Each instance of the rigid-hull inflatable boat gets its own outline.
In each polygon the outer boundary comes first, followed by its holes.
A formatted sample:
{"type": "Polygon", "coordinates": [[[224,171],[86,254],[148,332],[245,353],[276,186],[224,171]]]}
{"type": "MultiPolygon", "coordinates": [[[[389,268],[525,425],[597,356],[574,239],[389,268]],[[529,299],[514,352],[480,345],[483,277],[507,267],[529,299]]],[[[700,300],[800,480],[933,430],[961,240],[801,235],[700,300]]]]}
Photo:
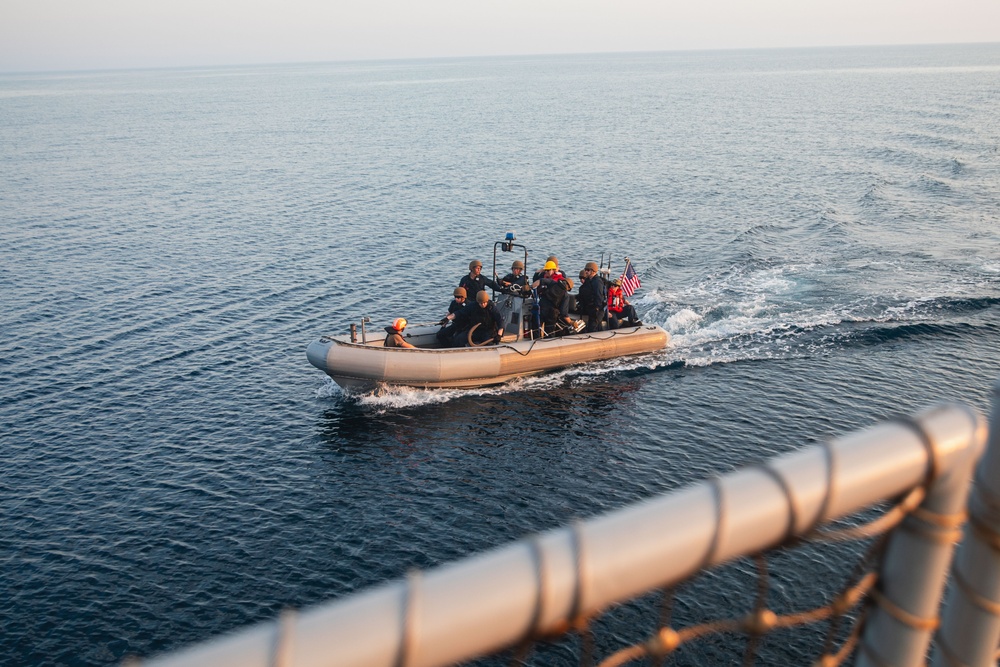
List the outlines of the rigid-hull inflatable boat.
{"type": "Polygon", "coordinates": [[[381,339],[351,342],[351,336],[325,336],[308,345],[307,352],[309,361],[332,378],[341,387],[365,391],[377,388],[380,384],[427,388],[468,388],[503,383],[516,378],[584,363],[657,351],[666,346],[670,337],[662,327],[647,325],[620,329],[530,340],[509,335],[498,345],[461,348],[435,348],[437,326],[408,327],[403,337],[416,348],[384,347],[381,339]]]}
{"type": "MultiPolygon", "coordinates": [[[[385,347],[382,334],[370,338],[366,326],[370,321],[367,317],[361,319],[360,336],[356,325],[351,325],[350,335],[322,337],[309,345],[307,351],[308,360],[344,388],[366,391],[386,384],[425,388],[469,388],[503,383],[516,378],[584,363],[657,351],[667,346],[669,334],[659,326],[641,325],[587,333],[574,333],[568,328],[569,335],[550,335],[538,319],[537,295],[524,288],[498,286],[502,291],[494,290],[493,299],[501,314],[507,334],[496,344],[454,348],[442,347],[437,325],[417,325],[406,327],[402,337],[415,348],[385,347]]],[[[522,252],[527,266],[527,248],[515,242],[513,233],[508,233],[506,239],[493,245],[493,276],[497,275],[498,253],[522,252]]],[[[468,307],[478,307],[470,293],[468,307]]],[[[608,274],[611,266],[604,270],[602,257],[601,273],[608,274]]]]}

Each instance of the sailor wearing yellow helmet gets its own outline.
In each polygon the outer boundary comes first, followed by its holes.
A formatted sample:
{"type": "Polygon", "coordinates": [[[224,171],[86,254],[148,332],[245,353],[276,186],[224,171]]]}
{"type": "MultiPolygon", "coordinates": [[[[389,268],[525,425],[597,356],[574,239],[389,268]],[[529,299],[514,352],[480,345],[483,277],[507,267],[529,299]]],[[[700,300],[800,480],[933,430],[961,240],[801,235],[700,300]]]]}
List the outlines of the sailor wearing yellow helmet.
{"type": "Polygon", "coordinates": [[[536,289],[541,285],[541,281],[547,279],[551,280],[556,279],[556,275],[558,272],[558,266],[556,262],[550,259],[543,266],[539,271],[535,273],[531,288],[536,289]]]}
{"type": "Polygon", "coordinates": [[[568,292],[574,288],[571,280],[559,273],[557,263],[550,259],[545,264],[541,272],[541,276],[532,283],[532,289],[537,289],[539,301],[539,315],[547,334],[551,335],[567,327],[570,332],[581,331],[585,323],[572,320],[568,315],[570,302],[568,292]]]}
{"type": "MultiPolygon", "coordinates": [[[[562,274],[560,273],[558,258],[554,255],[552,255],[547,258],[545,265],[552,264],[554,265],[554,273],[548,276],[557,280],[561,279],[562,274]]],[[[544,267],[533,275],[532,282],[536,282],[543,277],[546,269],[544,267]]]]}
{"type": "Polygon", "coordinates": [[[385,347],[410,348],[416,347],[403,339],[403,332],[408,324],[406,318],[397,318],[391,325],[384,328],[387,334],[384,344],[385,347]]]}

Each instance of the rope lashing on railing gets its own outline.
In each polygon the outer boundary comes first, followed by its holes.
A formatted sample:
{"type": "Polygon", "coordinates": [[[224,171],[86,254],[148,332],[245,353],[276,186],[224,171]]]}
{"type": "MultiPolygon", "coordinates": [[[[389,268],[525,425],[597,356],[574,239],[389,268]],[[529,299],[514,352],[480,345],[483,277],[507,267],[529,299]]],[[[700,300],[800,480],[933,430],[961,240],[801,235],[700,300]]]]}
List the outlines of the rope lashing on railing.
{"type": "MultiPolygon", "coordinates": [[[[750,636],[760,637],[775,630],[805,625],[829,619],[833,616],[846,613],[858,605],[874,586],[876,575],[870,572],[861,580],[844,591],[829,605],[808,611],[778,616],[773,610],[759,608],[743,617],[713,621],[681,629],[663,627],[646,642],[621,649],[601,662],[599,667],[617,667],[639,659],[663,660],[682,645],[714,634],[742,632],[750,636]]],[[[820,659],[824,665],[840,664],[841,659],[830,663],[831,655],[824,655],[820,659]]],[[[752,658],[752,654],[744,660],[752,658]]]]}
{"type": "Polygon", "coordinates": [[[791,544],[799,539],[796,535],[796,528],[799,522],[802,513],[795,496],[786,479],[769,465],[757,465],[752,468],[765,474],[780,487],[782,493],[786,499],[788,511],[788,516],[786,528],[782,542],[784,544],[791,544]]]}
{"type": "Polygon", "coordinates": [[[890,600],[876,588],[869,592],[874,602],[891,616],[901,623],[912,628],[920,630],[935,630],[939,625],[940,621],[938,617],[928,618],[921,618],[911,614],[894,603],[890,600]]]}
{"type": "MultiPolygon", "coordinates": [[[[744,633],[749,639],[743,665],[752,665],[760,638],[775,630],[806,625],[834,618],[842,617],[870,597],[874,602],[887,608],[896,618],[913,627],[936,629],[939,621],[915,618],[882,596],[875,587],[878,577],[876,572],[867,572],[854,584],[848,586],[828,605],[797,613],[780,615],[766,607],[767,579],[766,561],[760,553],[755,558],[759,574],[755,608],[744,617],[718,620],[680,629],[663,626],[647,641],[620,650],[600,662],[598,667],[618,667],[632,661],[645,658],[654,661],[661,661],[683,645],[714,634],[744,633]]],[[[896,505],[866,524],[836,531],[813,531],[803,542],[828,543],[854,541],[884,535],[901,524],[906,517],[916,509],[926,493],[923,487],[916,487],[896,505]]],[[[844,645],[835,653],[829,652],[833,629],[828,634],[827,645],[818,663],[826,667],[840,665],[853,651],[857,644],[861,625],[859,617],[844,645]]],[[[723,489],[713,478],[711,482],[717,514],[717,531],[703,561],[707,564],[713,562],[725,519],[723,489]]],[[[590,652],[585,646],[580,665],[591,665],[590,652]]],[[[876,543],[862,562],[873,560],[870,555],[878,552],[882,543],[876,543]]],[[[574,614],[573,628],[582,633],[583,622],[574,614]]],[[[779,479],[778,475],[764,466],[759,467],[779,479]]]]}
{"type": "Polygon", "coordinates": [[[923,486],[928,488],[934,480],[938,478],[941,468],[941,464],[938,458],[938,452],[933,441],[925,429],[918,421],[911,417],[906,415],[897,415],[889,420],[888,423],[898,424],[909,429],[917,436],[924,448],[928,458],[927,463],[927,471],[923,486]]]}
{"type": "Polygon", "coordinates": [[[963,518],[952,504],[939,498],[939,473],[955,486],[962,477],[956,470],[976,447],[980,420],[964,408],[940,407],[921,413],[918,429],[898,423],[884,424],[821,445],[790,452],[762,466],[744,469],[448,565],[336,601],[284,620],[244,631],[215,645],[204,645],[153,662],[162,666],[231,665],[436,667],[514,648],[516,663],[538,642],[575,632],[581,633],[584,663],[593,657],[592,621],[616,605],[656,590],[664,591],[659,628],[640,644],[614,652],[601,664],[618,665],[633,659],[666,657],[685,644],[716,633],[741,633],[749,638],[743,662],[750,664],[764,638],[774,630],[831,621],[819,665],[839,665],[869,639],[860,621],[870,625],[901,618],[925,633],[930,624],[923,601],[914,607],[890,585],[870,595],[880,577],[871,568],[886,543],[891,549],[944,543],[953,537],[963,518]],[[766,561],[757,560],[757,594],[745,615],[674,629],[671,599],[677,585],[704,569],[791,545],[877,538],[902,524],[907,529],[890,540],[876,539],[842,590],[822,607],[785,613],[768,608],[769,575],[766,561]],[[867,524],[834,529],[820,528],[831,521],[842,521],[892,498],[895,503],[867,524]],[[847,620],[854,621],[849,636],[839,630],[847,620]],[[888,604],[905,612],[891,615],[888,604]]]}
{"type": "Polygon", "coordinates": [[[960,571],[954,571],[952,578],[956,585],[963,589],[963,590],[973,604],[992,615],[1000,617],[1000,603],[995,602],[980,595],[966,580],[960,571]]]}
{"type": "MultiPolygon", "coordinates": [[[[715,633],[740,632],[749,636],[743,665],[751,665],[761,637],[775,629],[807,624],[828,619],[838,619],[863,602],[876,605],[902,624],[920,630],[935,630],[940,624],[939,617],[923,618],[910,613],[892,601],[876,587],[878,576],[874,571],[866,573],[857,584],[848,587],[830,605],[794,614],[779,615],[766,607],[766,563],[758,554],[758,588],[755,607],[746,617],[705,623],[679,630],[664,625],[650,640],[620,650],[601,663],[600,667],[616,667],[638,659],[661,660],[686,643],[715,633]]],[[[836,477],[836,454],[828,442],[823,444],[827,465],[827,490],[813,526],[802,538],[793,537],[791,528],[785,531],[788,543],[807,542],[824,543],[854,541],[876,537],[882,538],[872,546],[863,562],[882,549],[886,535],[899,526],[918,532],[922,537],[940,543],[953,543],[960,535],[967,516],[965,512],[942,514],[920,507],[927,494],[927,489],[938,476],[940,468],[933,441],[918,423],[908,418],[894,419],[917,435],[927,454],[927,465],[923,484],[911,490],[894,506],[875,519],[863,525],[834,530],[820,529],[834,500],[834,481],[836,477]]],[[[865,614],[858,617],[847,640],[838,652],[830,653],[836,628],[831,625],[824,651],[818,662],[825,667],[841,664],[856,648],[865,614]]],[[[789,513],[788,525],[794,528],[800,515],[794,499],[782,477],[767,465],[756,467],[775,481],[786,494],[789,513]]],[[[717,530],[704,562],[712,563],[724,522],[722,488],[713,481],[712,485],[717,509],[717,530]]],[[[868,657],[878,664],[884,663],[880,657],[867,650],[868,657]]]]}
{"type": "Polygon", "coordinates": [[[414,641],[414,636],[417,631],[417,615],[415,611],[418,607],[420,600],[420,587],[422,575],[419,570],[413,570],[408,573],[403,593],[403,601],[401,605],[402,612],[400,622],[400,641],[396,661],[396,667],[409,667],[414,641]]]}
{"type": "Polygon", "coordinates": [[[577,520],[572,523],[571,532],[573,549],[574,575],[576,583],[570,611],[568,617],[570,627],[580,635],[582,648],[581,667],[591,667],[594,650],[593,639],[589,625],[589,618],[583,611],[583,602],[588,582],[586,564],[586,553],[582,522],[577,520]]]}
{"type": "Polygon", "coordinates": [[[833,530],[827,529],[816,529],[810,534],[802,538],[803,542],[830,543],[856,541],[880,535],[899,526],[908,515],[916,509],[927,493],[924,487],[917,487],[905,496],[903,500],[881,516],[866,524],[833,530]]]}
{"type": "Polygon", "coordinates": [[[293,609],[284,609],[281,614],[276,625],[270,664],[274,667],[291,667],[294,663],[295,627],[297,612],[293,609]]]}
{"type": "MultiPolygon", "coordinates": [[[[807,625],[826,620],[842,617],[876,594],[877,572],[865,572],[859,577],[851,575],[855,582],[850,584],[827,605],[809,610],[780,615],[766,606],[767,577],[766,562],[759,554],[755,558],[758,570],[758,587],[755,608],[742,617],[717,620],[681,629],[662,627],[646,641],[621,649],[602,661],[598,667],[619,667],[635,660],[646,659],[657,662],[667,657],[683,645],[715,634],[740,633],[747,635],[749,639],[744,665],[752,664],[757,642],[765,635],[775,630],[807,625]]],[[[853,651],[856,645],[861,625],[859,621],[839,651],[830,653],[833,631],[827,633],[827,644],[817,664],[830,667],[841,664],[853,651]]],[[[888,515],[896,515],[900,504],[866,525],[880,525],[884,534],[900,523],[905,513],[889,523],[883,519],[888,515]]],[[[859,563],[869,565],[882,545],[876,542],[859,563]]],[[[848,538],[822,539],[821,542],[844,541],[848,538]]]]}

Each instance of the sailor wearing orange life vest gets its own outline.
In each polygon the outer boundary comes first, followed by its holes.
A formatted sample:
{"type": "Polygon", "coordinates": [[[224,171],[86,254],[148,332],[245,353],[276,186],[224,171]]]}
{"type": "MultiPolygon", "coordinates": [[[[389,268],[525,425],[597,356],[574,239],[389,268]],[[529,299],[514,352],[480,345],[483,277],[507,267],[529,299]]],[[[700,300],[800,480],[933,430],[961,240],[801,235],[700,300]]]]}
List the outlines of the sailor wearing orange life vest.
{"type": "Polygon", "coordinates": [[[628,326],[641,326],[642,322],[638,318],[635,308],[631,304],[625,297],[621,284],[621,279],[615,279],[608,289],[608,312],[610,328],[615,329],[622,327],[622,320],[628,320],[628,326]]]}
{"type": "Polygon", "coordinates": [[[408,321],[404,318],[397,318],[392,325],[384,328],[387,334],[386,338],[383,344],[386,347],[410,348],[414,348],[415,346],[404,340],[402,333],[405,329],[408,321]]]}

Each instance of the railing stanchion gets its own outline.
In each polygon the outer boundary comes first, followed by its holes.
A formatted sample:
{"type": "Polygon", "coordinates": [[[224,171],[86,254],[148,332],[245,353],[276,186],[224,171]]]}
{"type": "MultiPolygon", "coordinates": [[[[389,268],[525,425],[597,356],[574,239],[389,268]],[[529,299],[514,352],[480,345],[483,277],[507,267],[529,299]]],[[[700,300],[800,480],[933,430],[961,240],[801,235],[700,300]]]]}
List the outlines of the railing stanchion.
{"type": "Polygon", "coordinates": [[[960,539],[969,487],[974,467],[985,441],[985,429],[980,419],[970,412],[967,417],[972,423],[973,443],[963,443],[960,451],[948,441],[950,435],[962,431],[955,422],[963,415],[954,411],[930,411],[918,421],[903,420],[922,440],[928,455],[928,466],[923,501],[888,537],[880,567],[878,584],[872,595],[873,607],[866,622],[856,662],[859,667],[924,665],[932,636],[938,625],[938,614],[956,542],[960,539]],[[957,455],[949,466],[940,469],[937,458],[947,451],[955,451],[957,455]]]}
{"type": "Polygon", "coordinates": [[[969,502],[969,522],[964,540],[956,555],[952,575],[952,585],[946,602],[941,629],[935,645],[932,664],[936,666],[965,665],[976,666],[997,664],[998,643],[1000,639],[1000,384],[994,386],[988,447],[977,468],[973,490],[969,502]]]}

